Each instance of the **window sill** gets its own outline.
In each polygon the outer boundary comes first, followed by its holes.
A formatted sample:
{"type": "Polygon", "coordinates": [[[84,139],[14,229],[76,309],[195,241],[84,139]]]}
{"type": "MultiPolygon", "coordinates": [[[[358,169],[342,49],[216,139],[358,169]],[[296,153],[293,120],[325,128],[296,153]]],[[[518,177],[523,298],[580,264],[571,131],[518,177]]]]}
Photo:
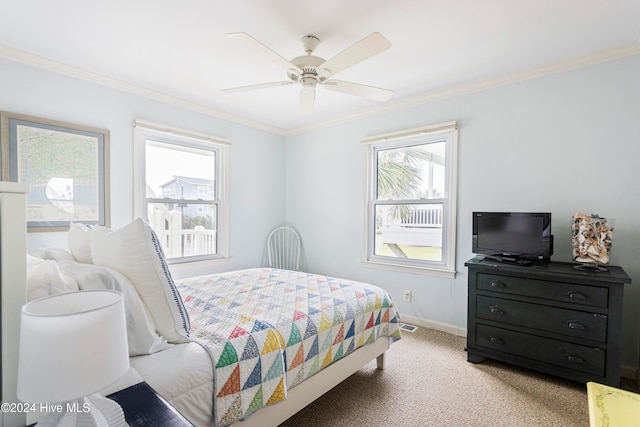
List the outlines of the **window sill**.
{"type": "Polygon", "coordinates": [[[218,267],[230,263],[230,257],[226,257],[224,258],[218,258],[169,264],[170,271],[174,279],[182,279],[188,277],[193,277],[212,273],[218,267]]]}
{"type": "Polygon", "coordinates": [[[391,263],[367,260],[363,260],[362,263],[366,266],[374,268],[410,273],[417,274],[426,275],[451,279],[455,279],[456,271],[454,270],[448,270],[435,268],[411,266],[391,263]]]}
{"type": "Polygon", "coordinates": [[[223,264],[229,262],[230,257],[223,257],[215,256],[217,257],[199,256],[192,257],[174,258],[169,258],[166,260],[168,265],[178,265],[182,264],[195,265],[199,265],[200,263],[215,264],[223,264]]]}

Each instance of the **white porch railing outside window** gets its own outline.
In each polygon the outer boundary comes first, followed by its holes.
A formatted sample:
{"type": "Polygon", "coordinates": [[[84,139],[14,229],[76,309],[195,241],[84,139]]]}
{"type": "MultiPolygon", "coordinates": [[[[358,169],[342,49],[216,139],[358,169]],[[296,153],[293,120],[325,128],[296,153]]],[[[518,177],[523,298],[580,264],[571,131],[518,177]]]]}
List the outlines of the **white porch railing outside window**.
{"type": "Polygon", "coordinates": [[[148,214],[150,224],[157,234],[167,258],[175,258],[208,254],[216,252],[216,239],[217,235],[216,230],[208,230],[201,226],[197,226],[193,229],[182,229],[182,212],[178,210],[168,210],[164,206],[155,204],[148,214]]]}
{"type": "Polygon", "coordinates": [[[416,209],[404,218],[401,220],[401,226],[408,227],[425,227],[433,228],[442,227],[443,221],[443,210],[441,205],[433,207],[416,209]]]}
{"type": "Polygon", "coordinates": [[[380,243],[385,244],[400,244],[412,246],[423,246],[442,247],[442,228],[443,212],[442,205],[436,205],[432,207],[415,209],[409,214],[400,220],[392,221],[382,226],[380,229],[382,236],[380,243]]]}

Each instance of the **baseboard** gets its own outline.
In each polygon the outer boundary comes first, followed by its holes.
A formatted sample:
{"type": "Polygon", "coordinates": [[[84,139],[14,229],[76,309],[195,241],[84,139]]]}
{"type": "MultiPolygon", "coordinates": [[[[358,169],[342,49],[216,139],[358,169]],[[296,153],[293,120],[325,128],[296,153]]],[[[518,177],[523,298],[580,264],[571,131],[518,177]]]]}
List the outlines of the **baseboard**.
{"type": "Polygon", "coordinates": [[[420,318],[413,316],[400,313],[400,318],[403,323],[407,323],[422,327],[436,330],[448,333],[454,335],[463,337],[467,336],[467,329],[448,324],[420,318]]]}
{"type": "Polygon", "coordinates": [[[638,367],[634,367],[627,365],[621,365],[620,372],[621,377],[637,381],[637,382],[640,387],[640,373],[637,368],[638,367]]]}
{"type": "MultiPolygon", "coordinates": [[[[400,316],[402,322],[440,331],[454,335],[463,337],[467,337],[467,329],[465,328],[421,318],[401,313],[400,316]]],[[[627,365],[621,365],[620,372],[621,377],[633,380],[635,380],[640,388],[640,370],[639,368],[627,365]]]]}

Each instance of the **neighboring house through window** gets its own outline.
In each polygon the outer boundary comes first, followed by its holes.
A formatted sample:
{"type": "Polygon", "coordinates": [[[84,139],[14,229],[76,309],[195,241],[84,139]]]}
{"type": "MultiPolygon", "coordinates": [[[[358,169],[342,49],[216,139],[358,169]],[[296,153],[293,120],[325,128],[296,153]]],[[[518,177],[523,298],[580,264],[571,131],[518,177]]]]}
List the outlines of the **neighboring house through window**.
{"type": "Polygon", "coordinates": [[[453,277],[455,273],[457,130],[455,121],[441,124],[367,138],[363,140],[367,150],[367,171],[368,195],[366,239],[366,261],[395,268],[419,269],[447,277],[453,277]]]}
{"type": "Polygon", "coordinates": [[[145,122],[137,121],[135,128],[135,212],[150,225],[158,236],[169,262],[181,262],[228,257],[228,157],[229,141],[219,138],[145,122]]]}

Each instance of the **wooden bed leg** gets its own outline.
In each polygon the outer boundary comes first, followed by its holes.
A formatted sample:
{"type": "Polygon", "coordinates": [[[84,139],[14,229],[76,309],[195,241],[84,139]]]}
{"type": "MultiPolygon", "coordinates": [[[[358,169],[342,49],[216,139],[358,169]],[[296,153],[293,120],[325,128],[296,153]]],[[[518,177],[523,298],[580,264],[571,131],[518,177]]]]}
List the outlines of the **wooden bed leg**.
{"type": "Polygon", "coordinates": [[[376,358],[377,368],[378,369],[382,370],[385,369],[386,359],[386,352],[381,354],[376,358]]]}

